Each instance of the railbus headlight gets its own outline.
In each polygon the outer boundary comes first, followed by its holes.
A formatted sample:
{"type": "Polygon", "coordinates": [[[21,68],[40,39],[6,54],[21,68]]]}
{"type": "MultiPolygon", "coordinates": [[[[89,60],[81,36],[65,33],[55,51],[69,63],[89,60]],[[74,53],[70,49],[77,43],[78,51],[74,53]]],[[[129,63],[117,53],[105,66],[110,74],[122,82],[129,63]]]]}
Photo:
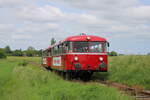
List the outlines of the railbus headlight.
{"type": "Polygon", "coordinates": [[[78,57],[74,57],[74,60],[77,61],[78,61],[78,57]]]}
{"type": "Polygon", "coordinates": [[[90,40],[91,38],[92,37],[87,37],[87,40],[90,40]]]}
{"type": "Polygon", "coordinates": [[[103,61],[103,57],[99,57],[99,60],[102,61],[103,61]]]}

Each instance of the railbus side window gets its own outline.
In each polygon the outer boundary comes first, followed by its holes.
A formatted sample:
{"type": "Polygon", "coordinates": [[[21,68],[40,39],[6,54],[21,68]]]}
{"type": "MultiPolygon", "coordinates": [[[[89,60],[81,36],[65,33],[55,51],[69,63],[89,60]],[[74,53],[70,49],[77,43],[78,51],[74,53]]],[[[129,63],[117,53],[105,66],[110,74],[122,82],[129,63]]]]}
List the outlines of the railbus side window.
{"type": "Polygon", "coordinates": [[[67,45],[65,41],[63,44],[63,53],[66,53],[67,51],[67,45]]]}
{"type": "Polygon", "coordinates": [[[51,53],[49,49],[48,52],[48,56],[51,56],[51,53]]]}
{"type": "Polygon", "coordinates": [[[62,54],[62,44],[59,44],[58,47],[58,54],[62,54]]]}
{"type": "Polygon", "coordinates": [[[47,51],[44,51],[43,54],[44,57],[48,56],[47,55],[47,51]]]}
{"type": "Polygon", "coordinates": [[[51,48],[51,54],[53,57],[53,48],[51,48]]]}
{"type": "Polygon", "coordinates": [[[52,51],[53,57],[54,55],[54,48],[53,46],[52,51]]]}
{"type": "Polygon", "coordinates": [[[47,54],[46,51],[44,51],[44,55],[46,58],[47,54]]]}
{"type": "Polygon", "coordinates": [[[54,47],[53,46],[52,51],[53,57],[55,54],[54,47]]]}
{"type": "Polygon", "coordinates": [[[46,56],[49,56],[49,53],[47,49],[46,54],[46,56]]]}
{"type": "Polygon", "coordinates": [[[58,56],[59,52],[59,45],[55,47],[57,48],[56,50],[57,52],[56,53],[58,56]]]}
{"type": "Polygon", "coordinates": [[[73,43],[71,42],[67,42],[69,43],[68,48],[69,51],[67,52],[73,52],[73,43]]]}
{"type": "Polygon", "coordinates": [[[58,52],[59,50],[59,54],[62,54],[63,52],[62,53],[63,49],[63,45],[61,43],[59,46],[58,52]]]}
{"type": "Polygon", "coordinates": [[[45,51],[43,51],[43,55],[45,58],[45,51]]]}
{"type": "Polygon", "coordinates": [[[69,42],[65,42],[61,44],[62,48],[61,50],[63,50],[60,52],[64,53],[71,52],[73,51],[73,45],[72,44],[74,43],[67,41],[69,42]]]}
{"type": "Polygon", "coordinates": [[[54,55],[58,54],[57,53],[57,47],[55,45],[54,50],[54,55]]]}

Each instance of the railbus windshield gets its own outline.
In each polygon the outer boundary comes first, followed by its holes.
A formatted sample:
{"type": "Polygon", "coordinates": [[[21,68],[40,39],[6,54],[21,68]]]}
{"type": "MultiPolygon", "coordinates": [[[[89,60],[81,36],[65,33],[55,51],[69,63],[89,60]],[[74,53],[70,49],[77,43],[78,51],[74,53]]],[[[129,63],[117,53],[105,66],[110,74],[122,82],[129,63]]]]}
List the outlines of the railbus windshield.
{"type": "Polygon", "coordinates": [[[103,52],[107,52],[107,47],[106,42],[73,42],[73,52],[92,52],[90,53],[95,52],[99,53],[103,52]]]}
{"type": "Polygon", "coordinates": [[[69,52],[69,53],[73,52],[82,53],[100,53],[107,52],[107,42],[96,42],[92,41],[94,42],[80,41],[73,42],[69,41],[67,41],[63,43],[55,46],[51,48],[52,49],[48,51],[49,53],[48,57],[49,56],[53,56],[58,55],[69,52]]]}

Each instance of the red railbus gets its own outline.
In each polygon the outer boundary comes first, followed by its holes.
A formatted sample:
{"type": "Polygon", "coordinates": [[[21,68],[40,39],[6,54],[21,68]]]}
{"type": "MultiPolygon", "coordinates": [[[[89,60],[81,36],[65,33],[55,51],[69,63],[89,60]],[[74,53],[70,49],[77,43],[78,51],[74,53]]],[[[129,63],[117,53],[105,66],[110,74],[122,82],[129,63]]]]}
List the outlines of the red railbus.
{"type": "Polygon", "coordinates": [[[95,72],[107,72],[108,68],[107,51],[109,44],[106,39],[101,37],[90,35],[79,35],[77,36],[73,36],[69,37],[62,41],[56,44],[51,46],[45,50],[43,52],[42,61],[42,65],[47,68],[53,70],[55,70],[59,72],[66,77],[71,78],[71,77],[90,78],[94,71],[95,72]]]}

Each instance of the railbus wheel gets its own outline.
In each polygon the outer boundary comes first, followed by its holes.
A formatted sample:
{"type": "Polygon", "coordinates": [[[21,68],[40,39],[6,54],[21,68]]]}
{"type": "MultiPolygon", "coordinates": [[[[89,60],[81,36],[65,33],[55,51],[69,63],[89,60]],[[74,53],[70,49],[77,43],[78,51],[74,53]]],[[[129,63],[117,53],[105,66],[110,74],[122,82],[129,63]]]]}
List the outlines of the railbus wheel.
{"type": "Polygon", "coordinates": [[[81,72],[80,77],[81,80],[85,81],[89,81],[90,80],[92,75],[93,75],[93,72],[81,72]]]}
{"type": "Polygon", "coordinates": [[[61,71],[60,75],[64,80],[65,78],[65,72],[61,71]]]}
{"type": "Polygon", "coordinates": [[[72,78],[71,72],[66,72],[65,75],[65,79],[67,80],[71,80],[72,78]]]}

